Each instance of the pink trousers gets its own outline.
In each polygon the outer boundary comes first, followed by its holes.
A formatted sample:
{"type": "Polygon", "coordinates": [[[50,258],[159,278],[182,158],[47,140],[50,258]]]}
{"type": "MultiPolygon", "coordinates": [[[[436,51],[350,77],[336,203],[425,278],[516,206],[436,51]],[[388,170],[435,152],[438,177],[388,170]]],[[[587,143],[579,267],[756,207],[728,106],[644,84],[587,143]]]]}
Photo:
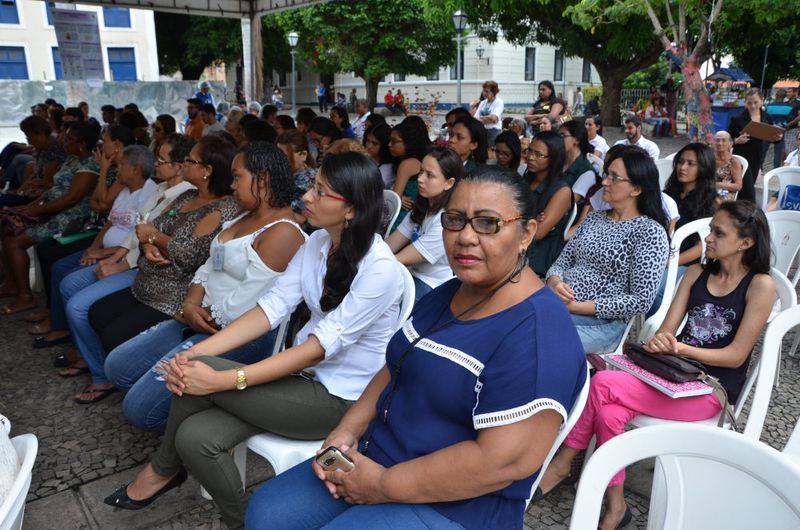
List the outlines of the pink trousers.
{"type": "MultiPolygon", "coordinates": [[[[687,421],[698,421],[714,417],[721,409],[717,399],[712,395],[678,398],[672,398],[653,388],[626,372],[608,370],[598,372],[591,380],[588,400],[581,416],[565,440],[565,446],[580,450],[587,448],[593,435],[596,437],[598,447],[615,436],[624,432],[625,425],[639,414],[670,420],[687,421]]],[[[624,468],[611,479],[609,487],[623,483],[625,476],[624,468]]]]}

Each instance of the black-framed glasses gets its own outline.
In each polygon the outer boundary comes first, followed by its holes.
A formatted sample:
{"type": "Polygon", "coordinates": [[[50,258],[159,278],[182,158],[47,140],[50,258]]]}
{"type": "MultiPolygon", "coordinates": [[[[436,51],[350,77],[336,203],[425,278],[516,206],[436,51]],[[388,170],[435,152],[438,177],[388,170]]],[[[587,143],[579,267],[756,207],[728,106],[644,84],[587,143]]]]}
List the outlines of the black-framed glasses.
{"type": "Polygon", "coordinates": [[[490,216],[477,216],[469,218],[459,213],[449,212],[442,212],[441,217],[442,227],[449,231],[462,231],[468,222],[475,232],[481,234],[495,234],[499,232],[502,227],[514,221],[522,219],[522,215],[506,219],[490,216]]]}
{"type": "Polygon", "coordinates": [[[536,151],[530,148],[526,148],[523,152],[524,157],[531,157],[539,159],[548,158],[549,156],[548,154],[540,152],[541,151],[536,151]]]}
{"type": "Polygon", "coordinates": [[[198,165],[203,166],[207,165],[204,162],[192,159],[187,157],[183,160],[182,164],[185,165],[198,165]]]}

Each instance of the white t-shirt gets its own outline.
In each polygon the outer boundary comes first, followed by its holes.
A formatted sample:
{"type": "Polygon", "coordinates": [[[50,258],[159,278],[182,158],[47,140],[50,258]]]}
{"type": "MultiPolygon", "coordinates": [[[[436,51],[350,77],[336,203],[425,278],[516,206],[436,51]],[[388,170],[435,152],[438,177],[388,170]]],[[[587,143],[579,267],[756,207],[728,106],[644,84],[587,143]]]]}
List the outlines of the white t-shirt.
{"type": "Polygon", "coordinates": [[[643,149],[649,154],[654,161],[658,160],[660,153],[659,147],[652,141],[642,136],[641,135],[639,139],[635,144],[631,144],[627,138],[618,141],[613,145],[634,145],[643,149]]]}
{"type": "Polygon", "coordinates": [[[585,198],[589,189],[596,184],[597,174],[593,171],[590,170],[585,172],[578,177],[572,187],[572,192],[585,198]]]}
{"type": "MultiPolygon", "coordinates": [[[[661,191],[662,207],[669,221],[676,221],[680,219],[680,216],[677,204],[670,196],[661,191]]],[[[611,206],[602,199],[602,191],[599,191],[590,198],[590,204],[594,210],[601,211],[610,210],[611,206]]]]}
{"type": "Polygon", "coordinates": [[[594,139],[589,140],[590,144],[593,146],[595,150],[601,152],[600,158],[605,158],[606,153],[610,148],[606,140],[600,135],[596,135],[594,139]]]}
{"type": "Polygon", "coordinates": [[[379,168],[384,184],[384,189],[392,189],[395,181],[395,175],[393,167],[391,163],[386,163],[379,166],[379,168]]]}
{"type": "Polygon", "coordinates": [[[481,101],[476,110],[474,116],[477,119],[491,115],[497,116],[497,121],[494,123],[484,123],[485,129],[493,129],[502,130],[502,116],[504,108],[504,103],[499,97],[495,97],[493,101],[490,104],[488,98],[481,101]]]}
{"type": "Polygon", "coordinates": [[[218,132],[220,132],[224,130],[223,126],[218,122],[209,125],[205,125],[203,129],[202,134],[204,136],[218,132]]]}
{"type": "Polygon", "coordinates": [[[799,163],[798,165],[798,151],[799,150],[795,149],[788,155],[784,162],[784,166],[796,166],[800,165],[799,163]]]}
{"type": "Polygon", "coordinates": [[[144,206],[156,192],[157,184],[151,179],[147,179],[142,187],[132,193],[127,187],[121,190],[114,202],[108,218],[111,223],[110,227],[103,237],[103,248],[109,248],[123,245],[132,233],[137,223],[137,216],[144,206]]]}
{"type": "Polygon", "coordinates": [[[453,277],[453,273],[447,260],[442,237],[441,213],[443,209],[433,214],[426,216],[421,225],[415,225],[411,219],[411,215],[406,215],[397,229],[403,236],[409,239],[414,247],[423,257],[426,261],[409,267],[411,274],[432,288],[436,288],[453,277]]]}

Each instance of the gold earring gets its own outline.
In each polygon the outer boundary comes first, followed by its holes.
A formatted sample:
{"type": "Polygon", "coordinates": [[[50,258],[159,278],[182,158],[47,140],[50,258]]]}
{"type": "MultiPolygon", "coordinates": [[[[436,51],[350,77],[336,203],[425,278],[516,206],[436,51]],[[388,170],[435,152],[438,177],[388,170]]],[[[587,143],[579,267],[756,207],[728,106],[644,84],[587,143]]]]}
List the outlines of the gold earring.
{"type": "Polygon", "coordinates": [[[204,177],[203,175],[203,180],[206,181],[210,178],[208,177],[210,176],[206,175],[204,177]]]}

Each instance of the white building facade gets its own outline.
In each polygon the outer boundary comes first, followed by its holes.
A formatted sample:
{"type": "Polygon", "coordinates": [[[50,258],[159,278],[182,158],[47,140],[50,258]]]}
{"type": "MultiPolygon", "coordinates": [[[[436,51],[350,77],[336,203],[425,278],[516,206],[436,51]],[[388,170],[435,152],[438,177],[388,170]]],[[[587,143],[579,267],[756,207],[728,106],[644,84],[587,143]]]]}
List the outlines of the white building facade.
{"type": "MultiPolygon", "coordinates": [[[[37,0],[3,0],[0,4],[0,79],[48,81],[62,79],[62,73],[55,31],[45,2],[37,0]]],[[[159,72],[153,11],[113,7],[109,8],[69,4],[55,4],[56,8],[76,9],[97,12],[106,81],[159,81],[159,72]]]]}
{"type": "MultiPolygon", "coordinates": [[[[487,80],[495,80],[500,86],[499,96],[508,107],[528,107],[538,98],[537,91],[539,82],[546,80],[553,82],[557,93],[563,94],[570,106],[574,103],[576,87],[600,86],[599,76],[589,61],[581,58],[565,57],[561,50],[550,45],[535,43],[524,46],[515,46],[501,38],[495,44],[473,37],[468,37],[462,43],[462,104],[466,105],[480,96],[482,84],[487,80]]],[[[388,89],[401,89],[409,103],[416,99],[429,103],[436,98],[440,107],[447,108],[457,102],[456,68],[454,64],[429,77],[406,75],[400,73],[390,74],[379,84],[377,104],[382,105],[384,96],[388,89]]],[[[321,80],[319,74],[304,70],[298,72],[297,92],[298,104],[305,104],[315,101],[313,90],[317,82],[321,80]]],[[[348,99],[351,91],[354,87],[359,98],[365,96],[364,80],[351,73],[339,73],[334,76],[332,81],[336,92],[342,92],[348,99]]],[[[284,101],[289,103],[291,75],[275,72],[273,78],[279,80],[284,94],[284,101]]]]}

